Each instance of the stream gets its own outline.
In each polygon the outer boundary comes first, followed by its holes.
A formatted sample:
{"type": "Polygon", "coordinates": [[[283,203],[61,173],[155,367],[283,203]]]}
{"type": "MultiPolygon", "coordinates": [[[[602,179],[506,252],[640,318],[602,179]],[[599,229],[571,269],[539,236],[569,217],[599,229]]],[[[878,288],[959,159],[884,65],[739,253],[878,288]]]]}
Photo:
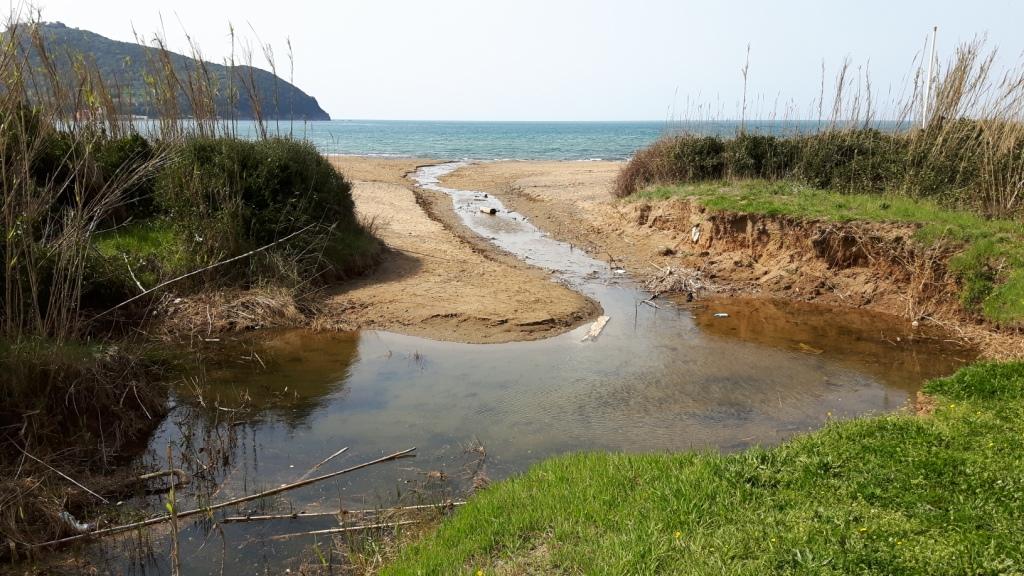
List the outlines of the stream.
{"type": "MultiPolygon", "coordinates": [[[[413,176],[421,187],[450,195],[457,213],[470,229],[532,265],[552,271],[554,279],[598,301],[611,321],[595,341],[582,341],[591,324],[542,341],[479,345],[448,343],[378,331],[318,334],[298,330],[273,332],[232,348],[229,359],[197,370],[195,385],[182,384],[179,405],[155,433],[148,458],[152,468],[165,467],[168,442],[197,462],[209,461],[208,480],[182,496],[181,508],[201,500],[220,501],[295,481],[315,464],[344,446],[351,448],[319,472],[331,471],[415,446],[417,457],[374,467],[243,506],[248,512],[309,512],[429,502],[463,495],[481,474],[495,481],[523,471],[541,459],[572,451],[665,452],[691,450],[736,451],[752,445],[771,445],[834,420],[904,408],[926,379],[951,373],[972,353],[896,318],[859,311],[754,299],[714,299],[687,304],[658,299],[657,308],[639,303],[650,296],[625,274],[547,235],[491,195],[443,187],[438,181],[461,163],[423,167],[413,176]],[[480,206],[496,208],[495,216],[481,213],[480,206]]],[[[306,563],[322,563],[329,541],[311,536],[273,542],[271,536],[337,526],[331,518],[212,525],[209,520],[182,522],[180,537],[182,574],[236,574],[293,572],[306,563]]],[[[89,554],[126,574],[170,574],[169,537],[158,528],[143,542],[131,536],[88,547],[89,554]]],[[[162,496],[147,498],[152,512],[163,511],[162,496]]]]}

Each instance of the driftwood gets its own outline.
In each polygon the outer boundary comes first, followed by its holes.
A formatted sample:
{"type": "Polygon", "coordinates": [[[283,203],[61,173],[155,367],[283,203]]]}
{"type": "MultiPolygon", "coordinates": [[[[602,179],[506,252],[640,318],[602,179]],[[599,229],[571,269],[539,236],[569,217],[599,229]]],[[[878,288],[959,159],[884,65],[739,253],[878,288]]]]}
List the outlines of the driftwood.
{"type": "Polygon", "coordinates": [[[175,468],[148,473],[141,475],[137,478],[137,481],[144,482],[152,479],[170,476],[174,476],[177,485],[185,485],[191,483],[191,477],[185,471],[175,468]]]}
{"type": "Polygon", "coordinates": [[[419,520],[408,520],[399,522],[352,526],[311,531],[286,534],[274,536],[268,539],[276,541],[305,536],[326,535],[381,528],[392,528],[422,522],[419,520]]]}
{"type": "Polygon", "coordinates": [[[124,532],[169,521],[173,518],[178,519],[202,514],[206,514],[215,510],[274,495],[349,473],[369,466],[410,456],[410,454],[417,449],[415,447],[395,453],[339,471],[281,486],[273,489],[200,508],[175,513],[129,524],[102,529],[41,543],[31,545],[30,548],[37,548],[63,544],[87,538],[106,536],[124,532]]]}
{"type": "Polygon", "coordinates": [[[456,501],[437,504],[387,508],[382,509],[342,510],[326,512],[257,515],[224,517],[220,522],[225,523],[236,523],[313,518],[333,517],[355,515],[361,516],[366,515],[390,513],[399,513],[407,511],[438,509],[447,509],[453,507],[465,505],[466,501],[456,501]]]}
{"type": "Polygon", "coordinates": [[[600,316],[593,324],[588,332],[581,341],[583,342],[596,340],[600,335],[610,320],[610,317],[606,316],[600,316]]]}

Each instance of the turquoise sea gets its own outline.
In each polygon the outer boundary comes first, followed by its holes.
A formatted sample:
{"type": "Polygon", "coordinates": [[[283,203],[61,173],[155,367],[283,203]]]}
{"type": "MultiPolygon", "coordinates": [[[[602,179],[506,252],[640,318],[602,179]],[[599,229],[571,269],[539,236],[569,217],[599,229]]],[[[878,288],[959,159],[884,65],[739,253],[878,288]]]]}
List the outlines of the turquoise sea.
{"type": "MultiPolygon", "coordinates": [[[[268,122],[270,129],[310,140],[325,154],[413,157],[459,160],[463,159],[482,160],[509,159],[546,160],[626,159],[667,132],[686,132],[730,136],[736,134],[740,125],[737,121],[683,122],[503,122],[334,120],[308,123],[268,122]]],[[[820,125],[817,121],[747,121],[747,131],[779,135],[816,131],[820,125]]],[[[254,125],[243,123],[239,127],[240,135],[255,134],[254,125]]]]}

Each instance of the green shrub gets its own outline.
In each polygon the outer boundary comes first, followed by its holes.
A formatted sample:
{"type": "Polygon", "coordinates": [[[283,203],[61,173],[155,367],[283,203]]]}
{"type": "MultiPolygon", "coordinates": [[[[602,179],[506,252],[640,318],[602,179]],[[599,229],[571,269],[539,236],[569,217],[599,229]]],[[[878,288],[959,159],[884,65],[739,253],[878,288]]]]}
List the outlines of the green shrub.
{"type": "Polygon", "coordinates": [[[240,227],[239,231],[250,246],[266,244],[310,224],[353,226],[355,221],[349,183],[308,143],[285,139],[275,139],[255,142],[232,139],[194,139],[181,146],[176,162],[161,174],[156,184],[158,201],[162,212],[186,219],[190,224],[200,224],[200,218],[221,216],[234,211],[228,218],[240,227]]]}
{"type": "Polygon", "coordinates": [[[725,172],[725,144],[722,139],[713,136],[677,137],[671,152],[671,166],[680,179],[685,181],[704,180],[714,180],[722,178],[725,172]]]}
{"type": "Polygon", "coordinates": [[[936,118],[927,128],[888,132],[872,128],[832,128],[819,133],[786,137],[743,133],[725,141],[713,136],[683,135],[666,136],[645,149],[637,152],[620,174],[615,191],[618,196],[624,197],[650,185],[686,183],[731,178],[785,179],[798,180],[815,187],[847,193],[887,193],[930,199],[949,207],[968,208],[987,215],[1013,216],[1021,205],[1019,190],[1024,189],[1024,130],[1015,122],[936,118]]]}
{"type": "Polygon", "coordinates": [[[782,178],[791,172],[793,164],[797,156],[797,150],[791,140],[783,139],[768,135],[750,134],[742,134],[725,142],[725,162],[728,176],[734,178],[758,178],[771,179],[782,178]]]}
{"type": "Polygon", "coordinates": [[[368,265],[376,251],[376,243],[357,221],[349,184],[310,143],[289,139],[254,141],[220,138],[190,140],[181,145],[174,162],[162,171],[155,184],[158,210],[193,247],[199,263],[210,263],[273,243],[295,232],[304,231],[302,238],[278,246],[245,263],[250,281],[266,275],[289,276],[302,281],[313,275],[346,275],[368,265]]]}
{"type": "MultiPolygon", "coordinates": [[[[153,160],[155,152],[150,142],[139,134],[135,133],[126,137],[101,141],[97,155],[97,162],[101,177],[104,182],[117,178],[122,178],[153,160]]],[[[153,215],[155,207],[153,195],[153,183],[151,178],[144,178],[128,187],[124,193],[122,214],[130,214],[134,219],[147,218],[153,215]]]]}
{"type": "Polygon", "coordinates": [[[839,132],[831,132],[801,137],[797,145],[800,151],[800,158],[795,170],[795,176],[817,187],[852,192],[883,192],[901,177],[903,150],[902,142],[898,137],[872,129],[864,129],[839,132]]]}

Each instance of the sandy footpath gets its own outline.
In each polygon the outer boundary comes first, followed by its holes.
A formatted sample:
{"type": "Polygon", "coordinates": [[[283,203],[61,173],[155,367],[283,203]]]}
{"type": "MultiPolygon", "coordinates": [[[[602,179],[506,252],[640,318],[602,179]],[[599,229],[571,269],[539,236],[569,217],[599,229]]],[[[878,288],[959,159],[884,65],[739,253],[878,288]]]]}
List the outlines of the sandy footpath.
{"type": "Polygon", "coordinates": [[[375,225],[377,235],[390,247],[383,263],[372,274],[339,287],[326,300],[322,314],[312,322],[317,327],[380,329],[443,340],[477,343],[493,343],[549,337],[570,329],[599,314],[599,305],[553,281],[547,273],[528,266],[471,236],[464,239],[458,235],[469,231],[452,230],[455,219],[447,198],[418,197],[405,174],[428,161],[342,157],[331,160],[354,184],[353,195],[360,218],[375,225]],[[448,225],[430,215],[447,212],[448,225]]]}

